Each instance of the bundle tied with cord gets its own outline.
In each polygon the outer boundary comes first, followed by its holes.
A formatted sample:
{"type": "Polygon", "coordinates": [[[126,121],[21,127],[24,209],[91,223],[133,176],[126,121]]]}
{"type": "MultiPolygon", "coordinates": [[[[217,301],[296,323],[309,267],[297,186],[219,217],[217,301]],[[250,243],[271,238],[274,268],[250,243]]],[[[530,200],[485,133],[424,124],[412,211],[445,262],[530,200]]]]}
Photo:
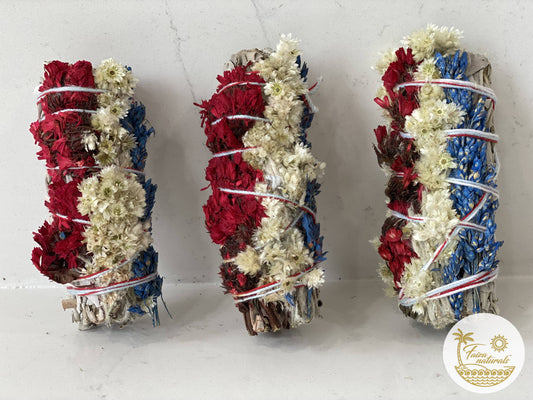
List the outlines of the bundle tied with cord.
{"type": "Polygon", "coordinates": [[[317,221],[315,196],[319,193],[320,186],[317,181],[326,165],[317,161],[311,153],[306,131],[316,110],[309,98],[310,91],[306,85],[307,67],[301,60],[296,41],[288,35],[281,38],[276,50],[244,50],[233,56],[224,74],[217,78],[220,84],[212,98],[199,104],[208,147],[213,154],[206,171],[206,178],[210,183],[212,194],[204,207],[207,228],[214,243],[219,244],[223,262],[219,270],[226,293],[232,294],[238,308],[243,314],[246,327],[251,335],[293,327],[308,322],[318,314],[319,288],[323,282],[323,272],[319,265],[324,259],[320,226],[317,221]]]}
{"type": "Polygon", "coordinates": [[[157,272],[158,255],[151,244],[151,216],[157,187],[144,174],[147,140],[155,131],[145,123],[145,106],[133,101],[133,90],[137,81],[129,68],[107,59],[94,69],[88,61],[79,61],[73,64],[55,61],[46,64],[44,81],[36,91],[40,119],[31,124],[30,131],[39,147],[38,158],[46,162],[48,199],[45,203],[51,216],[33,236],[38,245],[32,252],[32,261],[39,271],[53,281],[66,285],[70,298],[63,301],[64,308],[73,308],[73,319],[81,329],[114,324],[121,326],[146,313],[151,315],[154,325],[159,323],[157,299],[161,294],[162,279],[157,272]]]}
{"type": "Polygon", "coordinates": [[[375,131],[377,142],[375,149],[379,164],[389,177],[386,192],[389,211],[376,246],[380,255],[386,261],[379,270],[391,293],[398,296],[400,307],[405,314],[425,323],[440,328],[471,314],[481,312],[498,313],[493,283],[498,274],[497,251],[502,243],[495,240],[496,226],[494,216],[498,203],[497,179],[499,164],[495,147],[499,137],[494,132],[493,114],[496,101],[495,93],[489,88],[491,67],[486,57],[461,50],[459,42],[461,34],[456,29],[429,25],[427,29],[415,32],[404,39],[402,48],[386,53],[376,68],[382,75],[382,86],[375,101],[383,109],[389,126],[379,126],[375,131]]]}

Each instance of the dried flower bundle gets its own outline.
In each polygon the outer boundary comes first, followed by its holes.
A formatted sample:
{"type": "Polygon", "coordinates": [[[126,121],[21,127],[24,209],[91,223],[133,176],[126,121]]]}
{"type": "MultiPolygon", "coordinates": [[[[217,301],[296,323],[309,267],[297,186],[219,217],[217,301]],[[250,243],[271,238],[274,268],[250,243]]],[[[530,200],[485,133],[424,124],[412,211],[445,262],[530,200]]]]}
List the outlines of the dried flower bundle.
{"type": "Polygon", "coordinates": [[[136,81],[130,69],[108,58],[95,69],[86,60],[71,64],[55,61],[46,64],[44,81],[38,89],[39,120],[31,124],[30,131],[39,147],[38,158],[45,161],[47,169],[48,199],[45,203],[52,215],[33,236],[38,245],[32,252],[32,261],[39,271],[53,281],[66,285],[71,298],[63,302],[64,308],[74,308],[73,318],[82,330],[104,324],[117,324],[121,326],[146,313],[152,316],[154,324],[158,323],[157,297],[161,295],[162,280],[157,273],[157,254],[151,245],[151,214],[154,203],[156,187],[143,173],[147,154],[146,147],[147,138],[155,132],[145,124],[145,107],[132,101],[136,81]]]}
{"type": "Polygon", "coordinates": [[[405,39],[402,48],[386,53],[376,68],[382,75],[383,84],[375,101],[383,110],[390,125],[378,127],[375,131],[377,142],[375,150],[379,164],[389,176],[386,192],[389,211],[376,246],[385,263],[380,268],[381,276],[388,286],[389,293],[398,295],[400,307],[405,314],[438,328],[443,327],[473,313],[484,312],[497,313],[493,290],[498,271],[497,251],[503,242],[496,241],[494,214],[498,206],[498,193],[495,182],[499,167],[495,147],[498,137],[494,133],[493,114],[496,98],[490,87],[490,65],[486,58],[460,49],[460,32],[454,29],[429,25],[426,30],[415,32],[405,39]]]}
{"type": "Polygon", "coordinates": [[[323,281],[323,272],[318,266],[324,259],[320,226],[317,222],[315,197],[319,192],[320,185],[317,181],[326,166],[312,156],[306,132],[311,123],[315,109],[309,99],[309,90],[306,86],[307,66],[301,62],[296,40],[283,36],[275,51],[254,49],[242,51],[233,56],[225,73],[217,78],[220,84],[215,94],[200,105],[202,121],[207,139],[207,146],[213,154],[205,173],[213,192],[204,208],[207,227],[213,241],[221,246],[220,251],[224,261],[220,268],[223,286],[234,298],[238,308],[243,314],[247,330],[252,335],[262,332],[291,328],[310,321],[318,312],[318,293],[323,281]]]}

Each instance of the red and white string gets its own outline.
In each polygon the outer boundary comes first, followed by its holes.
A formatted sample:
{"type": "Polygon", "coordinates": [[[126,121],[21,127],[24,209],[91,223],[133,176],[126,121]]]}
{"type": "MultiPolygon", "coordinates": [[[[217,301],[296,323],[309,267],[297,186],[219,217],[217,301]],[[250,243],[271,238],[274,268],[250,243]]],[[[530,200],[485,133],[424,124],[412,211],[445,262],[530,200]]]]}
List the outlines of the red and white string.
{"type": "MultiPolygon", "coordinates": [[[[236,303],[239,303],[267,296],[278,292],[282,290],[283,281],[275,281],[258,287],[251,290],[232,295],[236,303]]],[[[302,280],[302,278],[312,271],[318,267],[319,263],[315,263],[315,264],[302,271],[292,275],[287,278],[293,280],[294,288],[306,286],[306,285],[302,280]]]]}
{"type": "Polygon", "coordinates": [[[135,278],[125,281],[110,284],[106,286],[99,287],[91,286],[83,286],[67,285],[67,292],[73,295],[82,297],[85,296],[96,295],[100,295],[137,286],[141,284],[149,282],[157,278],[158,273],[157,271],[143,277],[135,278]]]}
{"type": "Polygon", "coordinates": [[[496,279],[498,275],[499,269],[498,267],[488,271],[483,271],[474,275],[458,280],[429,291],[417,298],[399,297],[399,304],[403,306],[411,306],[424,299],[429,299],[433,300],[449,296],[490,283],[496,279]]]}

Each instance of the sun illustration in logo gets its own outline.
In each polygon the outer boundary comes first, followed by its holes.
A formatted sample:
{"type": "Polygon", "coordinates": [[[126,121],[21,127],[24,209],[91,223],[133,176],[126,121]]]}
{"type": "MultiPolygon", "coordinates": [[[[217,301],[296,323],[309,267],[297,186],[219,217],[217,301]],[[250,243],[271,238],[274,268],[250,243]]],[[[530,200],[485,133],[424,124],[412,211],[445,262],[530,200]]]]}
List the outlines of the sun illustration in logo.
{"type": "Polygon", "coordinates": [[[506,338],[502,335],[495,335],[491,341],[491,347],[496,351],[500,352],[504,350],[508,347],[508,342],[506,338]]]}

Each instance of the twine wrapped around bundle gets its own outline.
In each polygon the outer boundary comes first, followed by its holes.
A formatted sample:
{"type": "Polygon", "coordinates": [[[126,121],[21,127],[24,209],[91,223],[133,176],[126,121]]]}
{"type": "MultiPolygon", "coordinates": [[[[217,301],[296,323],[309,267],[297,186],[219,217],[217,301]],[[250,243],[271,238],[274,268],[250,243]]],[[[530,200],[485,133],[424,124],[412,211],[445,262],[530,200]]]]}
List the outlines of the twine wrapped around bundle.
{"type": "Polygon", "coordinates": [[[220,272],[225,290],[233,296],[238,308],[243,314],[247,330],[251,335],[293,327],[308,322],[318,314],[319,288],[323,282],[323,273],[318,264],[324,260],[320,227],[316,220],[316,196],[321,188],[317,181],[325,166],[312,156],[306,132],[316,111],[309,98],[309,91],[306,86],[307,66],[301,62],[295,39],[283,36],[275,51],[269,49],[241,51],[232,57],[227,71],[216,79],[221,83],[212,98],[201,103],[202,125],[207,136],[207,145],[213,155],[206,170],[206,177],[213,191],[204,208],[206,224],[213,241],[221,246],[221,254],[224,260],[220,272]]]}
{"type": "Polygon", "coordinates": [[[145,123],[145,109],[143,105],[132,100],[136,80],[129,69],[108,58],[95,69],[86,60],[71,64],[55,61],[46,65],[44,81],[38,89],[39,120],[31,124],[30,131],[39,147],[38,158],[46,161],[47,172],[48,198],[45,204],[50,209],[51,217],[33,236],[38,245],[32,252],[32,261],[39,271],[53,281],[66,285],[71,298],[63,301],[64,308],[73,308],[73,319],[82,330],[101,325],[117,324],[121,326],[146,313],[151,314],[154,325],[159,323],[157,297],[161,295],[162,280],[157,273],[158,254],[151,245],[151,216],[157,186],[145,178],[146,141],[155,131],[145,123]]]}
{"type": "Polygon", "coordinates": [[[375,101],[381,107],[390,123],[375,130],[377,141],[375,148],[379,164],[389,176],[386,192],[389,212],[376,245],[385,262],[380,269],[383,280],[388,284],[390,293],[398,295],[400,307],[405,314],[439,329],[470,314],[479,312],[498,313],[493,283],[498,274],[497,250],[503,243],[496,241],[494,213],[498,206],[498,191],[495,186],[500,164],[494,147],[499,138],[494,132],[493,113],[497,97],[490,88],[490,65],[485,57],[461,50],[459,46],[460,32],[454,29],[429,25],[426,30],[415,32],[405,39],[402,48],[387,53],[377,67],[382,74],[383,85],[375,101]]]}

